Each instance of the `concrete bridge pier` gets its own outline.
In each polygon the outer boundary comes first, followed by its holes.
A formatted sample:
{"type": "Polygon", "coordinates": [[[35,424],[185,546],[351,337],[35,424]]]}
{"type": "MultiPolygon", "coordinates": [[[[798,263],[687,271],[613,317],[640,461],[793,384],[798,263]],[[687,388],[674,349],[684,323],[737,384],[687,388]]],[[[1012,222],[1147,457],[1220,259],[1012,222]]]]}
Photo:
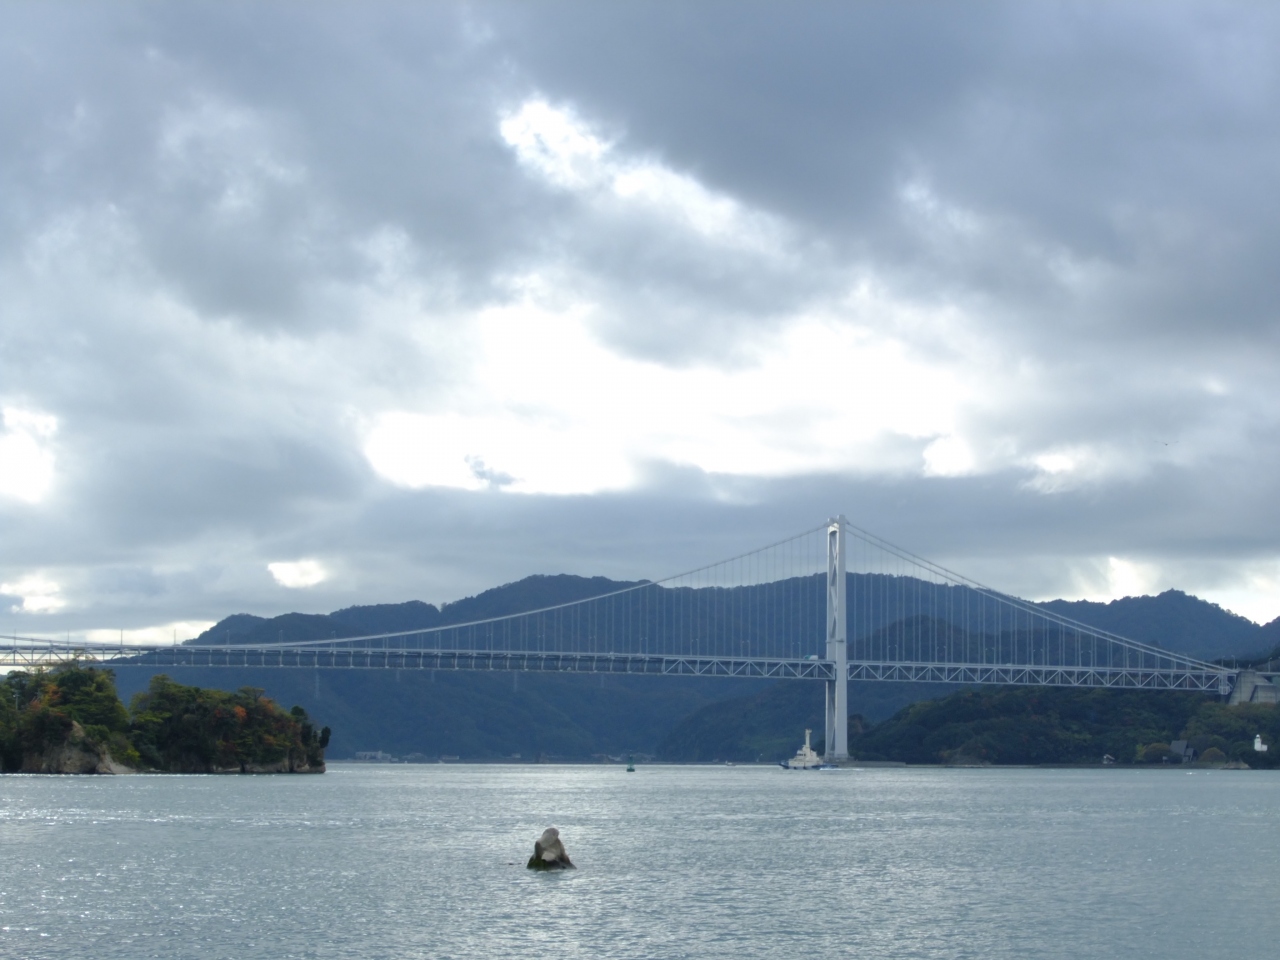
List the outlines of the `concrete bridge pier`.
{"type": "Polygon", "coordinates": [[[1236,705],[1242,703],[1265,703],[1274,704],[1280,702],[1280,689],[1261,673],[1251,670],[1241,670],[1237,676],[1231,690],[1229,705],[1236,705]]]}

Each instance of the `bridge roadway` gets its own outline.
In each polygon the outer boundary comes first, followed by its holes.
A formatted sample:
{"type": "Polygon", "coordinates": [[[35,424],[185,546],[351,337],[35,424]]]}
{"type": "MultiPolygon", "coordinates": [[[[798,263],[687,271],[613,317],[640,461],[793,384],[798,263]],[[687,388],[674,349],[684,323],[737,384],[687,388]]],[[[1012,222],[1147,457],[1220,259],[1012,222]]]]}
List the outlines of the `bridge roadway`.
{"type": "MultiPolygon", "coordinates": [[[[19,667],[46,666],[74,660],[111,666],[330,669],[389,669],[731,677],[778,679],[835,680],[836,661],[814,658],[766,658],[655,654],[451,650],[414,647],[352,646],[329,642],[256,646],[224,645],[92,645],[18,639],[0,649],[0,666],[19,667]]],[[[1062,666],[1058,665],[882,661],[850,660],[847,664],[847,680],[977,684],[1064,686],[1197,691],[1225,695],[1230,693],[1238,670],[1210,665],[1191,667],[1062,666]]]]}

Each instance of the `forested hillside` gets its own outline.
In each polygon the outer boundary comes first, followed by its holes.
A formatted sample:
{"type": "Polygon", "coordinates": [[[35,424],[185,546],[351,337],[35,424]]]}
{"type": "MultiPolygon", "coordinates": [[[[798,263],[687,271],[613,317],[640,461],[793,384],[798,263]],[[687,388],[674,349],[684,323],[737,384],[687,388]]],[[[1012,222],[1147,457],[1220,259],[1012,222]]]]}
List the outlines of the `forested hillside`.
{"type": "Polygon", "coordinates": [[[1253,767],[1274,768],[1280,761],[1280,710],[1275,705],[1247,704],[1230,707],[1207,695],[1164,691],[1008,687],[961,691],[942,699],[914,704],[877,726],[852,732],[850,750],[858,758],[896,760],[912,763],[988,763],[1003,764],[1100,763],[1105,754],[1121,764],[1163,763],[1170,759],[1170,741],[1186,740],[1200,759],[1241,762],[1253,767]],[[1261,752],[1254,750],[1254,737],[1259,736],[1271,749],[1261,752]]]}
{"type": "MultiPolygon", "coordinates": [[[[922,764],[953,763],[1031,764],[1100,763],[1106,754],[1120,764],[1162,762],[1172,741],[1186,738],[1201,757],[1270,768],[1280,762],[1278,747],[1259,754],[1253,747],[1253,738],[1260,733],[1268,745],[1280,744],[1280,709],[1273,705],[1251,704],[1229,707],[1209,695],[1164,691],[1015,687],[992,687],[928,692],[935,698],[920,698],[885,719],[858,713],[849,719],[850,754],[857,759],[922,764]]],[[[790,757],[802,741],[804,727],[814,730],[816,750],[822,751],[823,703],[817,684],[781,683],[752,697],[737,698],[705,707],[682,722],[659,746],[661,759],[683,762],[733,761],[737,762],[778,761],[790,757]]],[[[855,692],[850,697],[853,710],[859,710],[859,698],[855,692]]]]}
{"type": "Polygon", "coordinates": [[[1040,605],[1046,608],[1084,623],[1127,637],[1208,660],[1225,657],[1239,657],[1267,651],[1280,641],[1280,636],[1271,639],[1273,633],[1280,630],[1280,619],[1264,628],[1219,606],[1176,590],[1169,590],[1156,596],[1126,597],[1108,603],[1054,600],[1040,605]]]}

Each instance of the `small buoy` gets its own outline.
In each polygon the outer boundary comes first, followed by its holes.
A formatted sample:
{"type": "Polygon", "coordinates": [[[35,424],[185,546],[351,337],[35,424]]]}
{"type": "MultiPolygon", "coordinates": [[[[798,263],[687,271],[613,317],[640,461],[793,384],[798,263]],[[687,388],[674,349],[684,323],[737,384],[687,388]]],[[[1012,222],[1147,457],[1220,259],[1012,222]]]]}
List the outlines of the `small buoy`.
{"type": "Polygon", "coordinates": [[[634,759],[630,755],[628,758],[628,763],[626,768],[626,772],[635,772],[634,759]]]}

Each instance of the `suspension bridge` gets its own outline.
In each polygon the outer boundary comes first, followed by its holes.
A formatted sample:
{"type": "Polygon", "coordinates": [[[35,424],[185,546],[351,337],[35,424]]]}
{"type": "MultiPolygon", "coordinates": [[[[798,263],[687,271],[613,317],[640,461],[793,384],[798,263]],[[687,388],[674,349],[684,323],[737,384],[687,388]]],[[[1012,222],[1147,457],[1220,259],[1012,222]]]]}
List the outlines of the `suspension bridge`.
{"type": "Polygon", "coordinates": [[[10,636],[0,648],[0,666],[33,667],[72,661],[151,667],[237,667],[246,668],[484,670],[806,679],[825,682],[827,758],[847,758],[848,682],[858,680],[1128,688],[1231,693],[1238,671],[1100,630],[987,587],[885,541],[841,517],[751,552],[657,581],[641,581],[604,594],[534,610],[402,632],[279,643],[96,644],[10,636]]]}

